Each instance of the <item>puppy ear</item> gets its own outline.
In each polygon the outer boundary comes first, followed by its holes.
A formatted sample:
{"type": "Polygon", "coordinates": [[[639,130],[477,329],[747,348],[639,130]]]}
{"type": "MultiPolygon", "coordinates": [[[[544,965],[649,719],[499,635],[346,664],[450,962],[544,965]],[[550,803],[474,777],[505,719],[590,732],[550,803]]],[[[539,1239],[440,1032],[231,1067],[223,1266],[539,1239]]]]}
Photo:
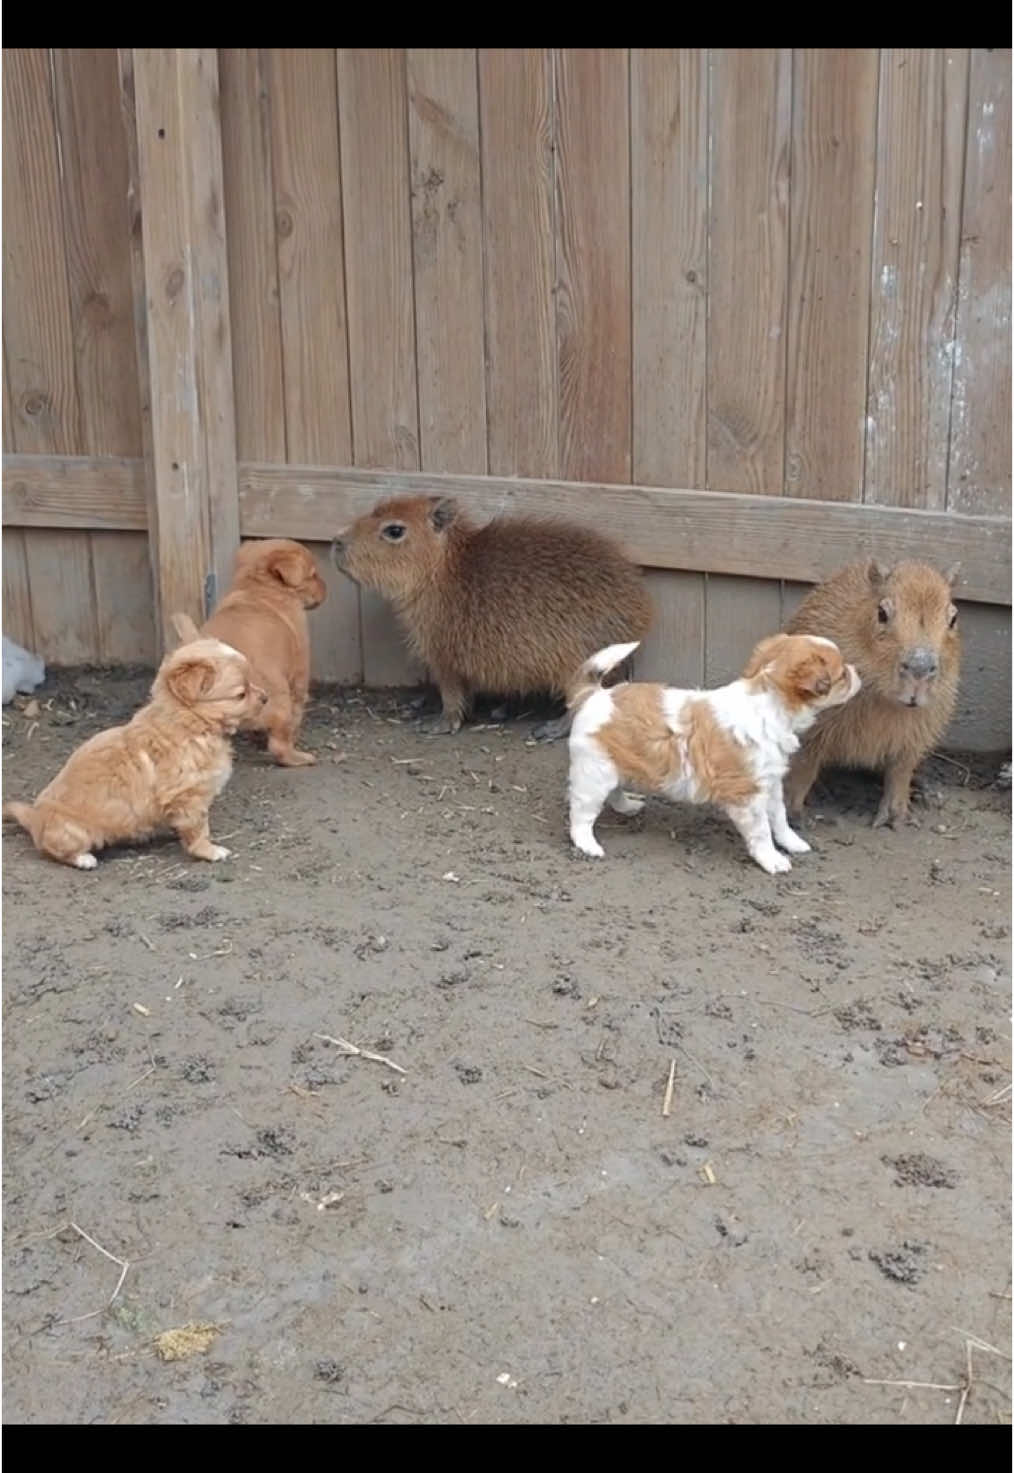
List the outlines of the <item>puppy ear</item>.
{"type": "Polygon", "coordinates": [[[172,614],[170,619],[177,636],[180,645],[194,641],[199,638],[199,631],[193,620],[186,614],[178,612],[172,614]]]}
{"type": "Polygon", "coordinates": [[[960,561],[957,561],[948,568],[944,575],[945,580],[949,585],[953,587],[959,575],[962,565],[960,561]]]}
{"type": "Polygon", "coordinates": [[[787,637],[783,632],[768,637],[763,640],[754,648],[744,669],[741,678],[750,679],[757,675],[762,668],[773,659],[781,645],[787,637]]]}
{"type": "Polygon", "coordinates": [[[453,498],[447,497],[430,497],[431,506],[430,520],[435,530],[442,531],[456,519],[459,509],[457,501],[453,498]]]}
{"type": "Polygon", "coordinates": [[[293,549],[281,549],[272,556],[268,565],[268,571],[287,587],[296,588],[302,585],[309,576],[303,554],[293,549]]]}
{"type": "Polygon", "coordinates": [[[833,683],[824,661],[819,655],[808,655],[791,669],[790,678],[792,684],[800,695],[811,697],[827,695],[833,683]]]}
{"type": "Polygon", "coordinates": [[[191,706],[198,703],[212,687],[216,678],[216,671],[212,661],[202,658],[178,662],[165,676],[165,685],[170,694],[182,705],[191,706]]]}

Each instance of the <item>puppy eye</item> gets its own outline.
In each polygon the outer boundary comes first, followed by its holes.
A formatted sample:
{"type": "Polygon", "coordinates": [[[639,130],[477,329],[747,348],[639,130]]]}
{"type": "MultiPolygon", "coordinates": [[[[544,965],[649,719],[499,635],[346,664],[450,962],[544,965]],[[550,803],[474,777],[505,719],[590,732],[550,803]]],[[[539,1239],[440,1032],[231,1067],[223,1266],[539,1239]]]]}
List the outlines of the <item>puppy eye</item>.
{"type": "Polygon", "coordinates": [[[950,609],[948,621],[948,628],[952,629],[956,626],[958,619],[958,609],[952,605],[950,609]]]}
{"type": "Polygon", "coordinates": [[[400,541],[405,535],[405,528],[403,524],[394,523],[386,526],[382,529],[382,536],[387,540],[394,542],[400,541]]]}
{"type": "Polygon", "coordinates": [[[877,617],[880,624],[884,625],[889,622],[890,614],[890,609],[886,602],[882,602],[878,607],[877,617]]]}

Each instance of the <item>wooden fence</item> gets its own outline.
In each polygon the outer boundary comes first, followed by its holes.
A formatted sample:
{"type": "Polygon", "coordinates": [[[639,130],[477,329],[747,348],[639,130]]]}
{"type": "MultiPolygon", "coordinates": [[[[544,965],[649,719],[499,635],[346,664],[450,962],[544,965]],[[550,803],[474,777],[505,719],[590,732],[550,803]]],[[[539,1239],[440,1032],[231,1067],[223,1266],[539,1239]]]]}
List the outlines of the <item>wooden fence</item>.
{"type": "Polygon", "coordinates": [[[332,595],[313,620],[317,674],[384,685],[414,678],[385,608],[326,569],[323,543],[351,516],[391,489],[452,490],[483,513],[516,507],[563,511],[618,532],[650,573],[660,617],[639,668],[688,682],[728,678],[760,632],[777,627],[809,582],[866,553],[961,560],[967,679],[952,742],[987,749],[1010,744],[1011,276],[1011,54],[1009,49],[5,50],[3,97],[3,628],[54,663],[153,661],[166,614],[179,607],[198,617],[224,583],[239,535],[293,535],[315,543],[332,595]]]}

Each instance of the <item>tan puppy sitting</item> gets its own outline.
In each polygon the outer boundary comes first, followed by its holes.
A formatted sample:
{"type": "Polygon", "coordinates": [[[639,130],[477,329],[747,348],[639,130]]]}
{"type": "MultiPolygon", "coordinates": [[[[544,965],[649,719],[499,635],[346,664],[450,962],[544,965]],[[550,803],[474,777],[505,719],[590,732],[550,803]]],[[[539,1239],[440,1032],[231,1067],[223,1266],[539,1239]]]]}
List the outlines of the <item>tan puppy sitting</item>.
{"type": "Polygon", "coordinates": [[[229,778],[232,766],[230,736],[266,700],[265,692],[251,682],[248,662],[241,653],[217,640],[203,639],[177,649],[164,660],[153,683],[150,701],[125,725],[94,735],[72,754],[61,771],[32,803],[6,803],[2,816],[16,820],[29,833],[37,849],[54,860],[85,870],[96,868],[95,850],[123,841],[146,839],[162,828],[174,829],[188,855],[213,862],[226,858],[231,851],[210,841],[208,809],[229,778]]]}
{"type": "Polygon", "coordinates": [[[623,815],[638,812],[644,802],[623,792],[624,785],[678,801],[715,804],[723,809],[742,836],[753,860],[770,874],[791,870],[791,861],[774,847],[799,855],[811,847],[787,825],[782,781],[791,756],[799,747],[799,734],[812,725],[822,710],[844,704],[860,689],[860,679],[832,642],[821,637],[778,634],[759,643],[740,679],[713,691],[687,690],[647,683],[627,683],[604,690],[600,678],[632,653],[636,644],[614,645],[591,657],[576,675],[567,702],[574,714],[570,740],[570,833],[575,847],[592,858],[604,855],[592,828],[605,803],[623,815]]]}
{"type": "Polygon", "coordinates": [[[246,541],[237,554],[232,585],[199,631],[188,616],[176,613],[172,620],[180,638],[212,637],[223,640],[242,652],[250,662],[253,678],[267,691],[267,704],[243,724],[245,729],[266,731],[269,751],[280,766],[312,765],[317,758],[295,746],[308,693],[310,669],[310,647],[306,611],[320,606],[328,592],[309,551],[299,543],[284,538],[246,541]]]}

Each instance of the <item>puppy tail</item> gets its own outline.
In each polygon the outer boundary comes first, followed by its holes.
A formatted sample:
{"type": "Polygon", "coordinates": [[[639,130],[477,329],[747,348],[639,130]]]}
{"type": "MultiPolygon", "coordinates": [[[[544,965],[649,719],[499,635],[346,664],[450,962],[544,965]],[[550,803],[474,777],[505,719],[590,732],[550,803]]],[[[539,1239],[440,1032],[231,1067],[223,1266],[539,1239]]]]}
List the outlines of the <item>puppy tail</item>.
{"type": "Polygon", "coordinates": [[[10,820],[16,822],[34,837],[33,814],[33,805],[17,801],[4,804],[2,811],[3,820],[10,820]]]}
{"type": "Polygon", "coordinates": [[[571,681],[567,691],[567,709],[572,711],[586,700],[588,696],[600,687],[602,677],[626,659],[638,648],[640,641],[612,645],[601,650],[584,662],[571,681]]]}
{"type": "Polygon", "coordinates": [[[181,613],[173,613],[171,617],[171,622],[181,644],[192,642],[200,638],[198,627],[188,615],[181,613]]]}

